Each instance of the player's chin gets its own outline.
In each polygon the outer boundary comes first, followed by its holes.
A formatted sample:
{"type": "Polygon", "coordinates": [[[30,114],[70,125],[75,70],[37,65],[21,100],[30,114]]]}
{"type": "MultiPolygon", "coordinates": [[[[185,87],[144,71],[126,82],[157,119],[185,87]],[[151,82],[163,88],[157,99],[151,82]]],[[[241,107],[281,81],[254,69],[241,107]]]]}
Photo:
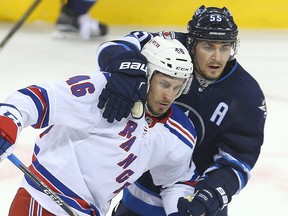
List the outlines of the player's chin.
{"type": "Polygon", "coordinates": [[[150,110],[151,114],[155,116],[160,116],[166,112],[164,111],[166,110],[162,109],[157,108],[157,109],[150,110]]]}
{"type": "Polygon", "coordinates": [[[214,80],[218,79],[221,75],[223,71],[223,68],[218,68],[216,69],[210,69],[210,70],[206,72],[205,77],[210,80],[214,80]]]}
{"type": "Polygon", "coordinates": [[[157,115],[161,116],[162,115],[166,113],[169,107],[165,108],[160,108],[157,112],[159,113],[157,115]]]}

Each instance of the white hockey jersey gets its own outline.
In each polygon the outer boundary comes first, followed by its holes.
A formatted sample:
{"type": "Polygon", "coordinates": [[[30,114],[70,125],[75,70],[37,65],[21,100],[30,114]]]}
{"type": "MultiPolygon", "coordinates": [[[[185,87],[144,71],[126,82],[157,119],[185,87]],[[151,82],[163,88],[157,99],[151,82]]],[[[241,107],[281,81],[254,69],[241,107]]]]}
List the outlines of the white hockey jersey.
{"type": "MultiPolygon", "coordinates": [[[[196,136],[193,124],[176,106],[172,106],[167,116],[161,120],[150,118],[150,128],[144,117],[140,119],[134,119],[130,116],[126,119],[110,124],[102,116],[102,110],[97,108],[98,98],[106,83],[109,73],[96,72],[88,75],[82,75],[73,77],[64,82],[35,85],[19,90],[8,97],[4,104],[0,105],[0,114],[11,113],[19,126],[19,130],[28,126],[36,128],[48,128],[36,139],[32,164],[29,168],[81,216],[94,215],[106,215],[111,201],[121,190],[136,181],[145,171],[150,170],[156,185],[163,185],[163,191],[167,190],[171,191],[177,181],[189,181],[195,174],[195,167],[191,160],[196,141],[196,136]]],[[[22,185],[44,208],[58,216],[67,215],[67,213],[34,185],[34,183],[25,176],[23,180],[22,185]]],[[[173,206],[167,206],[167,212],[177,211],[177,203],[173,206]]],[[[163,193],[168,199],[174,193],[163,193]]]]}

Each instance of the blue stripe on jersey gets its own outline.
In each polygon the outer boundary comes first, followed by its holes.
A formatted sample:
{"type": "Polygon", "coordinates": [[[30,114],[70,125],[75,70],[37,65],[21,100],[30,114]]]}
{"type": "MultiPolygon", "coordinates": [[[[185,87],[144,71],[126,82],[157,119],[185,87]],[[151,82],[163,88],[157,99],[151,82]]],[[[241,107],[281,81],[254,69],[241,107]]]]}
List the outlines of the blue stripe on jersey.
{"type": "Polygon", "coordinates": [[[4,103],[0,103],[0,107],[3,107],[3,110],[2,109],[0,115],[3,115],[13,120],[16,125],[17,123],[17,125],[20,130],[22,130],[23,127],[20,120],[12,113],[11,113],[9,109],[8,108],[12,108],[13,109],[17,111],[20,115],[22,118],[22,115],[20,111],[13,105],[4,103]],[[5,107],[9,107],[7,108],[4,108],[5,107]]]}
{"type": "Polygon", "coordinates": [[[164,126],[173,134],[177,136],[181,141],[191,148],[194,148],[196,141],[196,131],[193,124],[192,123],[184,113],[183,111],[179,109],[176,105],[172,104],[171,108],[173,110],[171,115],[170,118],[175,124],[176,125],[169,124],[170,123],[169,119],[165,122],[164,126]]]}
{"type": "Polygon", "coordinates": [[[234,169],[232,169],[237,176],[239,181],[240,187],[238,191],[241,191],[245,186],[247,182],[248,181],[244,179],[248,179],[244,177],[243,173],[234,169]]]}
{"type": "Polygon", "coordinates": [[[6,106],[14,109],[18,111],[21,116],[22,116],[21,112],[13,105],[4,103],[0,103],[0,108],[2,106],[6,106]]]}
{"type": "Polygon", "coordinates": [[[237,168],[237,167],[244,171],[245,172],[250,171],[251,169],[251,167],[247,164],[243,162],[241,162],[235,158],[231,156],[229,156],[231,155],[227,153],[225,154],[221,154],[221,156],[214,161],[217,163],[225,163],[226,160],[230,166],[237,168]],[[220,161],[225,161],[223,162],[220,161]]]}
{"type": "Polygon", "coordinates": [[[35,198],[31,197],[29,209],[29,216],[33,216],[34,205],[35,201],[34,203],[34,199],[35,198]]]}
{"type": "MultiPolygon", "coordinates": [[[[70,206],[79,211],[84,213],[88,215],[92,215],[99,216],[100,214],[97,208],[92,204],[87,202],[67,187],[60,181],[51,174],[45,167],[41,165],[37,159],[32,162],[35,169],[38,173],[39,174],[49,181],[54,188],[60,192],[56,193],[57,195],[70,206]],[[85,204],[85,207],[82,207],[79,203],[85,204]]],[[[28,177],[25,174],[25,178],[29,185],[41,192],[43,191],[28,177]]],[[[54,192],[56,191],[51,188],[54,192]]]]}
{"type": "Polygon", "coordinates": [[[43,210],[42,206],[38,205],[37,210],[37,215],[42,216],[42,208],[43,210]]]}
{"type": "Polygon", "coordinates": [[[164,125],[171,133],[175,135],[184,143],[189,147],[190,147],[192,150],[193,146],[191,143],[191,141],[186,139],[186,137],[185,137],[180,133],[179,132],[179,131],[171,127],[166,123],[164,125]]]}
{"type": "Polygon", "coordinates": [[[235,72],[236,69],[238,65],[238,63],[236,60],[235,64],[230,72],[220,79],[214,82],[214,83],[218,83],[225,79],[235,72]]]}
{"type": "Polygon", "coordinates": [[[18,90],[20,92],[25,95],[30,97],[33,101],[37,109],[38,113],[38,118],[36,124],[32,125],[35,128],[43,128],[47,126],[48,126],[50,109],[49,105],[49,101],[47,92],[44,88],[34,85],[33,85],[26,88],[18,90]]]}
{"type": "Polygon", "coordinates": [[[34,152],[35,156],[39,154],[38,153],[40,152],[40,149],[38,145],[36,143],[34,146],[34,152]]]}
{"type": "Polygon", "coordinates": [[[109,79],[111,74],[108,72],[102,72],[102,73],[106,79],[107,81],[109,79]]]}
{"type": "Polygon", "coordinates": [[[146,212],[142,215],[157,216],[166,216],[164,209],[164,208],[156,206],[151,205],[134,196],[126,189],[124,189],[123,192],[123,198],[122,200],[124,205],[131,210],[137,213],[138,212],[146,212]]]}
{"type": "Polygon", "coordinates": [[[200,177],[197,169],[195,169],[194,172],[193,176],[190,178],[190,180],[183,182],[177,182],[177,184],[181,184],[190,185],[192,187],[194,187],[194,183],[195,185],[199,179],[199,177],[200,177]]]}
{"type": "Polygon", "coordinates": [[[228,164],[237,176],[240,186],[239,191],[243,189],[245,186],[247,182],[247,181],[250,177],[250,172],[251,168],[249,165],[239,161],[236,159],[232,157],[229,157],[225,155],[216,160],[215,162],[219,164],[227,164],[227,162],[229,163],[228,164]],[[224,161],[228,161],[226,162],[224,161]]]}
{"type": "MultiPolygon", "coordinates": [[[[248,173],[237,170],[231,167],[230,168],[235,174],[239,182],[239,188],[237,192],[237,193],[241,191],[245,186],[247,182],[247,179],[249,179],[250,174],[248,173]],[[243,174],[245,173],[245,177],[243,174]]],[[[214,165],[209,167],[206,171],[208,171],[208,173],[212,171],[215,170],[219,169],[223,167],[227,167],[227,165],[225,166],[218,164],[214,164],[214,165]]],[[[204,178],[207,178],[207,172],[205,175],[204,173],[204,178]]]]}
{"type": "Polygon", "coordinates": [[[137,53],[141,52],[140,51],[139,48],[140,47],[136,45],[138,44],[135,44],[132,42],[122,40],[118,40],[116,41],[112,41],[116,44],[118,45],[116,46],[120,46],[122,47],[129,52],[130,51],[137,53]]]}
{"type": "Polygon", "coordinates": [[[222,167],[226,167],[229,166],[231,170],[235,173],[238,179],[239,183],[239,188],[238,192],[244,188],[247,182],[250,177],[250,172],[251,168],[248,164],[241,162],[227,153],[222,151],[219,152],[221,153],[217,155],[215,162],[215,164],[214,164],[207,169],[208,172],[218,169],[222,167]]]}
{"type": "MultiPolygon", "coordinates": [[[[124,48],[128,51],[132,51],[132,50],[129,46],[124,44],[126,42],[123,41],[119,42],[115,41],[116,44],[123,47],[124,48]]],[[[134,45],[134,44],[133,43],[133,45],[134,45]]]]}
{"type": "Polygon", "coordinates": [[[172,104],[171,107],[173,110],[171,117],[172,119],[176,121],[184,128],[191,133],[194,138],[198,137],[193,123],[188,117],[176,104],[172,104]]]}

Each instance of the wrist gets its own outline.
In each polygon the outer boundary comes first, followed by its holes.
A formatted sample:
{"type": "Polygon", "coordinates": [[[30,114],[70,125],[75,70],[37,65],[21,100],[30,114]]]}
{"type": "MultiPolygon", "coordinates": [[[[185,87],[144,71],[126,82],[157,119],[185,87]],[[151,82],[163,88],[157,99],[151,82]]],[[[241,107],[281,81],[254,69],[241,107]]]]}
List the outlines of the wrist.
{"type": "Polygon", "coordinates": [[[220,187],[217,187],[213,190],[215,190],[218,197],[219,203],[220,201],[220,208],[221,210],[226,207],[231,200],[231,198],[223,188],[219,186],[220,187]]]}

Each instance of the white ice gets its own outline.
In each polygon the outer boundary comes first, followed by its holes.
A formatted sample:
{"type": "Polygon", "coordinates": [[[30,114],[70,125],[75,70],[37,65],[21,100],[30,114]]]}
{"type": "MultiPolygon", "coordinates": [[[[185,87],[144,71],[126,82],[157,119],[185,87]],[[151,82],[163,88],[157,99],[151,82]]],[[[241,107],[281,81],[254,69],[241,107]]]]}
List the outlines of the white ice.
{"type": "MultiPolygon", "coordinates": [[[[288,121],[288,87],[287,83],[288,75],[287,65],[288,61],[288,30],[254,30],[240,29],[240,36],[241,44],[237,58],[241,64],[246,69],[258,80],[266,96],[268,113],[265,130],[265,139],[259,159],[251,173],[252,177],[250,181],[240,194],[234,196],[232,202],[229,206],[229,215],[235,216],[262,215],[260,216],[283,215],[288,214],[288,169],[286,168],[288,160],[288,145],[286,137],[288,121]]],[[[51,37],[53,26],[45,23],[36,23],[32,24],[25,24],[8,42],[0,53],[0,98],[1,102],[13,91],[26,86],[48,80],[60,80],[76,74],[91,72],[95,70],[95,52],[100,43],[123,36],[132,30],[146,30],[153,31],[168,30],[185,31],[185,27],[155,27],[111,26],[110,32],[108,36],[92,41],[70,40],[56,40],[51,37]]],[[[20,183],[23,173],[8,160],[3,160],[0,165],[0,216],[6,216],[11,202],[20,183]]],[[[28,166],[30,162],[34,138],[40,131],[27,128],[22,133],[14,153],[28,166]]],[[[0,24],[0,40],[2,40],[10,29],[13,24],[0,24]]]]}

